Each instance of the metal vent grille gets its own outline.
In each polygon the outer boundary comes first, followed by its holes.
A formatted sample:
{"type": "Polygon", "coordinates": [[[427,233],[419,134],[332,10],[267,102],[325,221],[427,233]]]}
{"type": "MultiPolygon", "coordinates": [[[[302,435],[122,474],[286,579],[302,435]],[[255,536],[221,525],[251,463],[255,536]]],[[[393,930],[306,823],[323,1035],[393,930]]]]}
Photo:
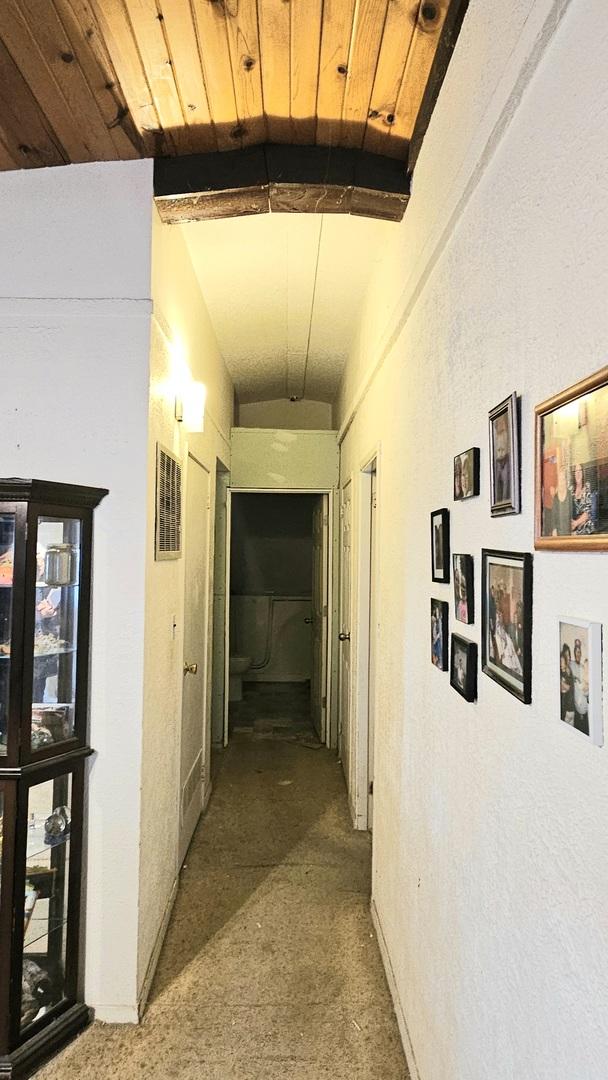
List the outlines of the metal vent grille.
{"type": "Polygon", "coordinates": [[[155,556],[157,560],[172,559],[181,557],[182,511],[182,469],[179,459],[168,450],[157,443],[156,501],[155,556]]]}

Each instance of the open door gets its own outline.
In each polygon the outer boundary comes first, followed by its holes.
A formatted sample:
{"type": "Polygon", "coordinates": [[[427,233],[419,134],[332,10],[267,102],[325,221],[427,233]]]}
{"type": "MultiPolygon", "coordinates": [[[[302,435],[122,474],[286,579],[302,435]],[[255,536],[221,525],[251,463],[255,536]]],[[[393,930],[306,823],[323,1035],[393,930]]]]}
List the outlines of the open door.
{"type": "Polygon", "coordinates": [[[313,511],[312,536],[312,636],[311,718],[317,735],[321,741],[325,743],[327,726],[327,678],[328,656],[328,581],[329,559],[329,495],[323,495],[318,498],[318,504],[313,511]]]}
{"type": "Polygon", "coordinates": [[[185,591],[182,717],[181,721],[180,806],[179,855],[182,864],[203,806],[203,786],[209,763],[205,762],[206,718],[208,587],[209,573],[209,473],[196,459],[188,455],[185,537],[185,591]]]}
{"type": "Polygon", "coordinates": [[[351,763],[352,732],[351,727],[351,643],[350,639],[351,623],[351,558],[352,546],[351,521],[352,482],[349,480],[342,489],[340,506],[341,528],[340,597],[339,639],[340,643],[339,676],[339,749],[348,783],[352,774],[351,763]]]}
{"type": "Polygon", "coordinates": [[[229,736],[229,672],[230,650],[230,608],[231,586],[231,543],[232,521],[232,491],[227,487],[226,494],[226,518],[225,541],[226,547],[225,570],[225,625],[224,648],[224,707],[223,730],[223,744],[225,748],[228,744],[229,736]]]}

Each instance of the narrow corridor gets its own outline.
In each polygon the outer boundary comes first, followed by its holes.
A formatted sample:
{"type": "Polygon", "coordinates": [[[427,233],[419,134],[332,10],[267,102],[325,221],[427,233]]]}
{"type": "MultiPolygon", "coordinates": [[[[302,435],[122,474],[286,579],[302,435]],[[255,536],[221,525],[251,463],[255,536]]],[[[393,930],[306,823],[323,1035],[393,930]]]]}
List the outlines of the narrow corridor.
{"type": "Polygon", "coordinates": [[[305,719],[302,693],[288,694],[275,685],[248,693],[235,716],[231,743],[220,759],[209,811],[198,827],[182,873],[181,885],[144,1021],[139,1028],[95,1024],[37,1075],[40,1080],[128,1080],[133,1077],[213,1080],[407,1080],[408,1074],[369,912],[370,836],[352,831],[341,768],[334,754],[321,747],[305,719]]]}

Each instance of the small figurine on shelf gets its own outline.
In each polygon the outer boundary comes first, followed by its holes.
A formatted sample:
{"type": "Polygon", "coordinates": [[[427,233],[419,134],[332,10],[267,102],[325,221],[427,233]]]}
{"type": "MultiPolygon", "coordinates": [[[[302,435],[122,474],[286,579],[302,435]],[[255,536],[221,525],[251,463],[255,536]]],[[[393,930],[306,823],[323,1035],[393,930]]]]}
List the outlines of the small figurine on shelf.
{"type": "Polygon", "coordinates": [[[45,822],[45,828],[44,843],[48,846],[55,846],[63,842],[69,834],[70,830],[71,817],[69,808],[64,805],[55,809],[45,822]]]}
{"type": "Polygon", "coordinates": [[[22,1027],[32,1022],[43,1008],[51,1003],[53,998],[53,986],[48,974],[36,963],[32,959],[23,958],[21,1009],[21,1023],[22,1027]]]}

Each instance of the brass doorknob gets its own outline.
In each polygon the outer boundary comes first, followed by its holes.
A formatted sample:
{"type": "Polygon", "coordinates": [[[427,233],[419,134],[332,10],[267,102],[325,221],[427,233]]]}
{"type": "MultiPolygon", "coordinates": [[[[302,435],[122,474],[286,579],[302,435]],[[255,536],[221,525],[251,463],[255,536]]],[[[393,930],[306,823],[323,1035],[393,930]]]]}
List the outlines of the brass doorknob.
{"type": "Polygon", "coordinates": [[[340,632],[338,635],[339,640],[343,642],[344,641],[350,641],[350,632],[346,633],[347,632],[340,632]]]}
{"type": "Polygon", "coordinates": [[[193,663],[189,664],[184,662],[183,675],[191,674],[196,675],[198,668],[198,663],[193,663]]]}

